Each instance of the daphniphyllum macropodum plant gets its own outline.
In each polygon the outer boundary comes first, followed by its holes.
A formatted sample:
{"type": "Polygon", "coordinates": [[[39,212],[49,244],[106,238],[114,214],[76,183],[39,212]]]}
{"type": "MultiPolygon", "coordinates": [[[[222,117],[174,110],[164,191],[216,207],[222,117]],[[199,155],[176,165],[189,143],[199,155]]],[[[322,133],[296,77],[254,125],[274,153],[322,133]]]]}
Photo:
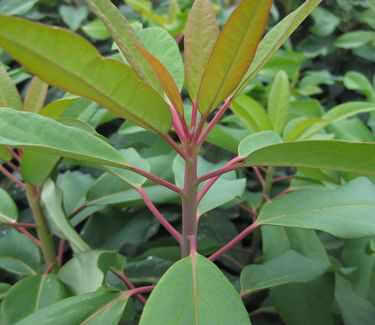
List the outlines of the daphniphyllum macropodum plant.
{"type": "MultiPolygon", "coordinates": [[[[241,299],[253,291],[290,282],[306,282],[325,272],[329,261],[319,261],[288,251],[263,265],[251,265],[241,273],[241,296],[214,262],[251,234],[260,237],[260,228],[274,231],[274,244],[276,249],[280,235],[275,229],[301,228],[320,230],[342,238],[358,238],[375,235],[375,186],[363,177],[335,189],[296,191],[269,202],[269,189],[275,167],[300,167],[349,172],[361,175],[375,175],[375,144],[313,139],[286,142],[281,136],[288,112],[280,101],[284,92],[289,92],[287,76],[282,73],[277,75],[271,95],[268,114],[271,122],[269,128],[245,137],[239,145],[237,155],[215,170],[211,170],[200,156],[201,150],[210,133],[241,93],[321,0],[307,0],[265,34],[272,0],[241,0],[220,31],[210,0],[196,0],[189,15],[184,35],[184,70],[175,67],[182,62],[176,42],[170,42],[170,36],[163,34],[164,52],[174,55],[175,64],[165,61],[146,40],[160,35],[140,35],[110,0],[86,0],[87,4],[110,32],[122,58],[103,57],[92,45],[80,36],[66,30],[8,16],[0,16],[0,47],[38,78],[34,79],[22,104],[19,95],[4,69],[0,70],[2,90],[0,98],[0,155],[11,164],[11,157],[20,161],[22,181],[1,166],[3,172],[25,190],[36,225],[18,223],[14,205],[4,190],[0,191],[0,222],[20,229],[41,247],[47,276],[35,275],[24,280],[34,289],[32,281],[47,281],[49,290],[53,290],[43,308],[26,313],[17,324],[119,324],[129,312],[129,298],[135,296],[145,303],[142,294],[151,292],[140,318],[141,325],[192,324],[250,324],[249,314],[241,299]],[[61,212],[61,195],[50,174],[62,157],[97,168],[125,182],[137,192],[151,212],[181,247],[181,258],[166,272],[155,286],[135,287],[124,274],[124,257],[112,251],[93,251],[61,212]],[[83,123],[58,119],[58,112],[42,108],[41,98],[49,85],[96,102],[115,115],[162,138],[177,153],[173,165],[175,176],[174,184],[150,172],[150,165],[133,149],[117,150],[83,123]],[[256,171],[267,166],[266,178],[262,180],[264,199],[260,211],[238,235],[209,256],[198,253],[198,228],[201,215],[219,205],[226,188],[218,185],[227,173],[250,167],[256,171]],[[161,213],[143,186],[148,179],[175,193],[181,205],[181,232],[161,213]],[[87,293],[82,287],[93,271],[89,267],[83,275],[75,271],[89,255],[97,272],[109,269],[123,280],[126,286],[122,291],[103,286],[96,291],[87,293]],[[76,256],[61,268],[61,248],[56,250],[51,231],[58,237],[69,242],[76,256]],[[69,288],[73,296],[65,292],[62,282],[77,284],[69,288]],[[33,237],[27,229],[35,226],[38,238],[33,237]],[[183,85],[192,103],[181,96],[183,85]],[[295,272],[283,269],[283,265],[295,267],[295,272]]],[[[327,112],[326,122],[373,109],[362,105],[327,112]]],[[[12,301],[3,303],[3,311],[12,301]]]]}

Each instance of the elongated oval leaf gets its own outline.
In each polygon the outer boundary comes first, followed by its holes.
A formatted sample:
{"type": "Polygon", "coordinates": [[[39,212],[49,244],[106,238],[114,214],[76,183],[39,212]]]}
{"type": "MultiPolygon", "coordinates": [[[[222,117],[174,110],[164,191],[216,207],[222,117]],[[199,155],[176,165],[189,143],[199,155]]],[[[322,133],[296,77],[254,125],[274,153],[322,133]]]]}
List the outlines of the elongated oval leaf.
{"type": "Polygon", "coordinates": [[[267,63],[278,50],[298,27],[323,0],[306,0],[302,5],[283,19],[270,30],[260,43],[253,61],[241,83],[241,86],[236,91],[235,96],[238,96],[244,88],[267,63]]]}
{"type": "Polygon", "coordinates": [[[22,103],[17,89],[15,85],[3,66],[1,64],[0,66],[0,107],[11,107],[15,109],[22,110],[22,103]]]}
{"type": "MultiPolygon", "coordinates": [[[[306,167],[332,170],[345,171],[368,175],[375,175],[375,144],[371,143],[361,143],[331,140],[311,141],[301,141],[277,144],[266,146],[258,150],[252,151],[250,155],[246,158],[246,165],[251,166],[273,166],[296,167],[306,167]]],[[[244,144],[249,140],[247,136],[240,145],[240,155],[246,152],[246,147],[244,144]]]]}
{"type": "Polygon", "coordinates": [[[246,157],[250,155],[260,149],[266,147],[276,144],[282,143],[283,142],[281,138],[278,134],[273,131],[263,131],[251,135],[242,140],[238,148],[239,156],[246,157]]]}
{"type": "Polygon", "coordinates": [[[168,324],[211,325],[224,324],[243,325],[250,324],[250,320],[242,302],[238,294],[230,283],[222,273],[212,262],[200,255],[195,254],[181,260],[176,263],[164,274],[153,291],[145,307],[140,321],[140,325],[168,324]]]}
{"type": "Polygon", "coordinates": [[[5,108],[0,110],[0,144],[10,146],[28,148],[44,152],[77,159],[86,160],[95,163],[104,164],[123,168],[127,166],[120,152],[96,136],[75,128],[66,126],[48,118],[29,112],[21,112],[5,108]]]}
{"type": "Polygon", "coordinates": [[[51,305],[33,314],[19,322],[18,325],[57,325],[71,325],[75,324],[86,325],[97,325],[101,324],[110,325],[118,325],[125,307],[128,301],[128,297],[125,293],[103,290],[95,292],[76,296],[65,299],[51,305]]]}
{"type": "Polygon", "coordinates": [[[38,275],[26,278],[16,283],[8,293],[3,302],[1,307],[2,321],[2,325],[11,325],[15,324],[26,317],[35,312],[67,297],[68,295],[68,291],[60,280],[54,275],[38,275]]]}
{"type": "Polygon", "coordinates": [[[260,40],[263,35],[268,19],[270,8],[272,4],[272,0],[255,1],[257,0],[243,0],[240,4],[234,11],[225,25],[213,49],[199,89],[198,99],[199,109],[202,114],[207,114],[213,110],[234,91],[245,74],[253,59],[260,40]]]}
{"type": "MultiPolygon", "coordinates": [[[[37,77],[34,77],[31,82],[27,90],[24,101],[24,109],[31,112],[38,113],[40,112],[44,105],[45,100],[47,95],[48,88],[48,84],[47,84],[37,77]]],[[[11,107],[13,106],[8,106],[11,107]]]]}
{"type": "Polygon", "coordinates": [[[375,235],[375,185],[365,178],[359,178],[336,189],[330,190],[311,189],[298,191],[289,194],[265,206],[258,217],[257,222],[261,225],[275,225],[289,227],[316,229],[328,232],[335,236],[345,238],[358,238],[375,235]]]}
{"type": "Polygon", "coordinates": [[[219,27],[216,19],[216,15],[210,0],[197,0],[194,3],[185,28],[184,43],[185,69],[186,85],[192,101],[195,101],[202,78],[216,41],[220,33],[219,27]]]}
{"type": "Polygon", "coordinates": [[[168,106],[162,98],[149,86],[139,81],[135,73],[126,65],[118,61],[102,57],[96,49],[81,37],[66,30],[48,26],[13,17],[0,16],[0,45],[12,56],[21,63],[30,71],[46,82],[54,86],[93,100],[110,110],[115,114],[136,124],[156,132],[167,132],[171,125],[171,117],[168,106]],[[76,49],[73,53],[69,50],[76,49]]]}
{"type": "Polygon", "coordinates": [[[17,221],[18,217],[18,210],[16,204],[8,193],[8,192],[1,188],[0,189],[0,223],[6,223],[13,222],[17,221]]]}

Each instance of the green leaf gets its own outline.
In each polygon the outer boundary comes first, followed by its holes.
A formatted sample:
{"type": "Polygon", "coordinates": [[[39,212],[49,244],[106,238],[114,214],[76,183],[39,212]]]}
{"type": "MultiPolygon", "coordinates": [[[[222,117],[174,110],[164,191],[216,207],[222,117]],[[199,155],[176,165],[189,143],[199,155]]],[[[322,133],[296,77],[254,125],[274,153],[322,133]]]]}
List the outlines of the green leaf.
{"type": "Polygon", "coordinates": [[[17,18],[0,16],[0,45],[15,59],[21,63],[31,72],[49,84],[95,101],[115,114],[136,124],[158,133],[165,133],[169,130],[171,123],[171,116],[167,104],[155,91],[145,84],[139,81],[135,73],[127,66],[118,61],[101,57],[98,51],[90,44],[81,37],[66,30],[47,26],[17,18]],[[71,47],[76,49],[73,58],[70,51],[71,47]]]}
{"type": "Polygon", "coordinates": [[[111,36],[111,35],[108,31],[104,25],[100,20],[96,19],[82,26],[82,29],[86,35],[87,35],[92,39],[98,41],[103,41],[108,40],[111,36]]]}
{"type": "Polygon", "coordinates": [[[216,15],[210,0],[197,0],[194,3],[190,12],[187,23],[185,28],[184,41],[185,72],[186,80],[186,86],[189,92],[190,98],[194,101],[196,100],[199,88],[202,78],[216,41],[220,33],[219,27],[216,19],[216,15]]]}
{"type": "Polygon", "coordinates": [[[2,236],[0,239],[0,268],[7,270],[9,272],[19,275],[33,275],[39,273],[41,269],[41,257],[39,249],[31,240],[14,229],[9,229],[6,235],[2,236]]]}
{"type": "Polygon", "coordinates": [[[139,325],[168,324],[203,324],[207,325],[226,324],[235,324],[241,325],[250,324],[248,314],[238,294],[228,280],[218,268],[211,262],[199,254],[194,254],[175,263],[163,276],[151,294],[145,307],[139,325]]]}
{"type": "Polygon", "coordinates": [[[66,126],[51,119],[28,112],[21,112],[5,108],[0,110],[0,144],[4,145],[27,148],[46,153],[72,158],[84,160],[95,163],[110,165],[125,168],[126,164],[121,154],[114,148],[96,136],[75,128],[66,126]],[[72,141],[72,139],[79,139],[79,141],[72,141]]]}
{"type": "Polygon", "coordinates": [[[37,275],[35,276],[28,277],[16,283],[8,292],[1,306],[2,321],[2,325],[12,325],[17,323],[26,317],[50,305],[67,297],[68,293],[62,282],[54,275],[37,275]]]}
{"type": "Polygon", "coordinates": [[[374,102],[375,102],[375,90],[366,76],[358,72],[354,71],[350,71],[345,74],[343,82],[346,87],[351,90],[355,90],[363,92],[367,97],[369,101],[374,102]]]}
{"type": "Polygon", "coordinates": [[[6,71],[4,67],[5,66],[0,65],[0,108],[3,107],[11,107],[18,110],[22,110],[22,104],[20,96],[16,87],[14,83],[6,71]]]}
{"type": "Polygon", "coordinates": [[[238,116],[242,120],[246,123],[253,132],[258,132],[268,130],[272,130],[272,126],[268,116],[264,108],[260,104],[250,97],[246,95],[241,95],[231,104],[231,108],[234,114],[238,116]]]}
{"type": "Polygon", "coordinates": [[[39,0],[3,0],[0,4],[0,13],[2,13],[8,15],[23,15],[30,11],[39,0]]]}
{"type": "Polygon", "coordinates": [[[159,88],[156,77],[152,69],[147,62],[137,50],[136,45],[142,46],[141,42],[137,37],[133,29],[127,20],[110,0],[86,0],[87,3],[92,10],[104,24],[112,36],[118,47],[130,65],[139,77],[145,82],[157,89],[159,88]]]}
{"type": "Polygon", "coordinates": [[[96,292],[80,295],[68,298],[53,304],[33,314],[19,322],[18,325],[53,325],[57,324],[62,325],[71,325],[75,324],[96,325],[104,324],[109,325],[117,325],[121,318],[123,312],[128,301],[128,297],[126,293],[117,292],[105,290],[101,290],[96,292]]]}
{"type": "Polygon", "coordinates": [[[105,251],[87,251],[89,252],[78,253],[63,266],[58,273],[59,279],[76,295],[95,291],[101,287],[104,283],[105,277],[110,268],[120,271],[123,271],[125,263],[125,257],[115,252],[105,251]]]}
{"type": "Polygon", "coordinates": [[[375,210],[375,185],[365,178],[359,178],[336,189],[310,189],[298,191],[289,194],[266,205],[262,210],[257,220],[258,225],[274,225],[281,226],[314,229],[324,231],[341,238],[358,238],[375,235],[375,224],[374,220],[375,210]]]}
{"type": "Polygon", "coordinates": [[[0,163],[1,165],[1,160],[7,162],[11,161],[13,159],[11,154],[7,149],[5,146],[0,145],[0,163]]]}
{"type": "Polygon", "coordinates": [[[47,94],[48,89],[48,85],[37,77],[34,77],[29,85],[25,95],[24,102],[24,110],[36,113],[39,113],[43,107],[47,94]]]}
{"type": "Polygon", "coordinates": [[[311,28],[311,31],[316,35],[321,37],[325,37],[331,35],[335,30],[340,23],[340,18],[333,14],[329,11],[323,8],[319,7],[312,13],[312,17],[314,20],[314,24],[311,28]]]}
{"type": "Polygon", "coordinates": [[[247,71],[240,86],[235,93],[235,97],[239,95],[249,82],[250,83],[256,75],[267,63],[272,57],[287,40],[290,36],[298,27],[323,0],[306,0],[302,5],[283,19],[270,30],[261,41],[257,50],[253,61],[250,67],[247,71]]]}
{"type": "Polygon", "coordinates": [[[62,192],[50,179],[44,184],[41,195],[41,200],[45,210],[47,219],[50,224],[52,231],[59,235],[59,237],[69,240],[72,247],[75,252],[84,252],[90,250],[89,246],[84,242],[72,226],[66,217],[64,212],[62,208],[62,192]]]}
{"type": "MultiPolygon", "coordinates": [[[[375,156],[375,145],[371,143],[360,143],[330,140],[313,140],[309,141],[300,141],[270,145],[254,151],[250,149],[251,153],[246,159],[246,166],[274,166],[297,167],[307,167],[331,170],[346,171],[369,175],[375,175],[375,162],[371,163],[375,156]]],[[[255,144],[251,143],[250,136],[243,140],[239,147],[241,156],[246,157],[247,146],[254,146],[255,144]]]]}
{"type": "Polygon", "coordinates": [[[337,47],[347,49],[351,49],[360,47],[366,44],[374,41],[375,37],[375,32],[373,31],[357,30],[356,31],[352,31],[344,34],[338,37],[335,41],[334,45],[337,47]]]}
{"type": "Polygon", "coordinates": [[[257,48],[265,30],[272,1],[268,0],[261,1],[247,0],[243,0],[233,12],[224,26],[213,49],[205,71],[199,88],[198,101],[198,105],[199,109],[202,114],[207,114],[212,111],[236,89],[249,67],[254,57],[257,48]]]}
{"type": "Polygon", "coordinates": [[[8,192],[1,188],[0,189],[0,223],[9,223],[16,222],[18,218],[18,210],[16,205],[12,198],[8,193],[8,192]]]}
{"type": "Polygon", "coordinates": [[[239,156],[243,157],[247,157],[256,152],[260,149],[277,144],[282,143],[282,140],[278,134],[273,131],[263,131],[251,135],[242,140],[239,145],[238,150],[239,156]]]}
{"type": "Polygon", "coordinates": [[[283,71],[279,71],[276,75],[271,88],[268,101],[268,115],[275,131],[280,135],[283,130],[288,118],[290,96],[288,75],[283,71]]]}
{"type": "Polygon", "coordinates": [[[241,295],[245,295],[257,290],[273,287],[288,283],[301,283],[308,282],[323,274],[327,268],[325,261],[319,261],[308,258],[293,251],[290,251],[274,259],[269,260],[265,263],[260,265],[249,265],[244,268],[241,273],[241,295]]]}
{"type": "Polygon", "coordinates": [[[78,30],[84,20],[87,18],[88,14],[88,10],[86,6],[78,6],[80,7],[73,6],[61,5],[59,8],[59,13],[62,19],[67,26],[73,31],[74,31],[78,30]]]}
{"type": "Polygon", "coordinates": [[[10,284],[6,283],[0,283],[0,301],[3,300],[3,299],[12,286],[10,284]]]}

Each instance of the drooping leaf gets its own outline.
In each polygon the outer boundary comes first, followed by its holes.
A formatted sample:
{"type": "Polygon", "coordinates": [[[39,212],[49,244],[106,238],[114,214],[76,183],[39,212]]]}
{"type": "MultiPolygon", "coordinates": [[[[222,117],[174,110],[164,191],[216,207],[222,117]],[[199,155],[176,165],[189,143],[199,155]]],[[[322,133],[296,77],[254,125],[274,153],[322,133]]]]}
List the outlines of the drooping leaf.
{"type": "Polygon", "coordinates": [[[289,82],[287,74],[283,71],[280,71],[275,77],[270,92],[268,102],[268,115],[275,131],[280,135],[283,130],[288,118],[290,97],[289,90],[289,82]]]}
{"type": "Polygon", "coordinates": [[[105,277],[110,268],[120,271],[123,271],[125,261],[125,257],[115,252],[105,251],[87,251],[89,252],[78,253],[63,266],[58,273],[59,279],[76,295],[95,291],[101,287],[104,283],[105,277]]]}
{"type": "Polygon", "coordinates": [[[14,229],[10,229],[5,235],[0,238],[0,268],[7,270],[7,271],[21,276],[28,275],[34,275],[40,272],[41,268],[41,257],[39,249],[31,240],[14,229]]]}
{"type": "Polygon", "coordinates": [[[239,95],[247,84],[252,81],[255,76],[267,63],[271,58],[299,26],[322,1],[323,0],[306,0],[302,5],[283,19],[268,32],[260,43],[255,55],[254,59],[250,67],[247,71],[244,77],[240,87],[236,90],[235,97],[239,95]]]}
{"type": "Polygon", "coordinates": [[[68,31],[54,27],[50,27],[18,18],[0,16],[0,45],[12,56],[21,63],[30,71],[49,84],[95,101],[115,114],[136,124],[156,132],[167,133],[171,124],[171,116],[167,104],[153,89],[138,80],[132,69],[118,61],[101,57],[97,50],[81,37],[68,31]],[[71,48],[77,49],[72,57],[71,48]]]}
{"type": "Polygon", "coordinates": [[[260,225],[274,225],[288,227],[292,227],[314,229],[324,231],[341,238],[358,238],[375,235],[375,224],[374,220],[375,212],[375,185],[365,178],[359,178],[336,189],[310,189],[293,192],[280,198],[265,206],[258,217],[257,222],[260,225]]]}
{"type": "Polygon", "coordinates": [[[12,325],[17,323],[26,317],[50,305],[67,297],[68,296],[68,292],[63,283],[54,275],[38,275],[34,276],[28,277],[16,283],[7,294],[1,306],[2,320],[2,325],[12,325]]]}
{"type": "Polygon", "coordinates": [[[121,154],[114,148],[100,138],[81,130],[71,127],[66,126],[51,119],[28,112],[20,112],[10,109],[5,108],[0,110],[0,144],[4,145],[27,148],[43,152],[71,158],[80,159],[101,164],[106,164],[119,167],[127,167],[121,154]]]}
{"type": "Polygon", "coordinates": [[[288,252],[274,259],[269,260],[265,263],[260,265],[249,265],[244,268],[241,273],[241,294],[245,295],[257,290],[273,287],[288,283],[303,283],[308,282],[321,275],[325,272],[327,265],[325,261],[321,261],[310,259],[293,251],[288,251],[288,252]]]}
{"type": "Polygon", "coordinates": [[[9,194],[7,194],[9,193],[0,187],[0,223],[9,223],[16,222],[18,218],[18,210],[16,205],[12,198],[9,194]]]}
{"type": "Polygon", "coordinates": [[[36,113],[39,113],[43,107],[47,94],[48,89],[48,85],[37,77],[34,77],[28,87],[24,100],[24,110],[36,113]]]}
{"type": "Polygon", "coordinates": [[[199,0],[195,1],[189,14],[189,17],[185,28],[184,41],[185,72],[186,84],[191,99],[195,102],[199,88],[202,78],[216,41],[220,33],[219,27],[216,19],[216,15],[210,0],[199,0]]]}
{"type": "Polygon", "coordinates": [[[238,294],[233,287],[218,268],[211,262],[199,254],[194,254],[175,263],[163,276],[151,294],[145,307],[139,325],[167,324],[203,324],[207,325],[226,324],[236,324],[240,325],[251,324],[248,315],[238,294]],[[176,290],[177,286],[180,290],[176,290]]]}
{"type": "Polygon", "coordinates": [[[4,67],[5,66],[0,65],[0,108],[3,107],[11,107],[18,110],[22,110],[22,103],[17,89],[14,83],[6,71],[4,67]]]}
{"type": "Polygon", "coordinates": [[[68,298],[53,304],[29,316],[18,323],[18,325],[32,325],[36,324],[43,325],[53,325],[57,324],[62,325],[82,324],[89,325],[97,325],[101,324],[112,325],[117,325],[121,318],[123,312],[128,301],[128,294],[119,292],[106,290],[99,290],[99,291],[76,296],[68,298]]]}
{"type": "Polygon", "coordinates": [[[247,0],[243,0],[233,12],[221,32],[213,49],[201,82],[198,95],[198,105],[199,109],[202,114],[208,114],[213,110],[235,90],[248,69],[254,57],[257,48],[266,26],[272,1],[268,0],[261,1],[247,0]]]}
{"type": "Polygon", "coordinates": [[[83,252],[90,250],[89,246],[85,243],[72,226],[69,221],[66,217],[64,212],[62,208],[62,194],[60,189],[50,180],[49,180],[44,184],[41,195],[41,200],[45,210],[47,219],[53,231],[61,237],[69,241],[73,248],[74,252],[78,253],[83,252]]]}
{"type": "Polygon", "coordinates": [[[361,91],[362,92],[367,96],[368,100],[374,102],[375,100],[375,90],[366,76],[358,72],[354,71],[350,71],[345,74],[345,75],[343,80],[344,84],[348,89],[353,90],[361,91]]]}

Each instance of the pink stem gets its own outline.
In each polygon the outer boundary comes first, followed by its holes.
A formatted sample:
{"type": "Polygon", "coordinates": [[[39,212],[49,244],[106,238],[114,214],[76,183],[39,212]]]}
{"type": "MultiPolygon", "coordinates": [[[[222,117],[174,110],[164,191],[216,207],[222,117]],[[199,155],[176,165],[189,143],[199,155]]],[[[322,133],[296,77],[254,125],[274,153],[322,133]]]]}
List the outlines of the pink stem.
{"type": "Polygon", "coordinates": [[[143,293],[148,293],[152,291],[155,287],[154,285],[150,285],[152,286],[147,286],[136,288],[126,291],[126,295],[130,297],[131,296],[143,293]]]}
{"type": "Polygon", "coordinates": [[[153,174],[134,166],[131,166],[127,169],[134,171],[134,172],[143,176],[167,188],[179,194],[179,195],[183,195],[183,193],[181,189],[173,184],[153,174]]]}
{"type": "Polygon", "coordinates": [[[17,231],[18,230],[28,238],[32,241],[38,246],[42,245],[41,244],[40,241],[25,229],[21,227],[16,226],[17,231]]]}
{"type": "Polygon", "coordinates": [[[153,203],[143,188],[139,186],[135,186],[136,189],[139,193],[143,199],[148,208],[170,234],[171,234],[180,244],[182,240],[182,236],[169,222],[160,212],[153,203]]]}
{"type": "Polygon", "coordinates": [[[257,178],[263,188],[265,185],[265,181],[263,177],[258,168],[259,167],[253,167],[253,169],[257,178]]]}
{"type": "Polygon", "coordinates": [[[286,189],[281,192],[275,197],[272,199],[276,199],[282,196],[291,192],[292,192],[292,190],[288,188],[286,189]]]}
{"type": "Polygon", "coordinates": [[[13,182],[23,189],[25,189],[25,186],[23,182],[21,181],[6,169],[4,166],[0,165],[0,172],[1,172],[13,182]]]}
{"type": "Polygon", "coordinates": [[[244,167],[244,164],[242,163],[237,163],[235,164],[227,166],[224,166],[213,172],[206,174],[202,176],[197,179],[197,183],[200,183],[212,178],[219,176],[220,176],[225,173],[238,169],[244,167]]]}
{"type": "Polygon", "coordinates": [[[46,268],[44,272],[44,274],[48,274],[52,271],[54,267],[54,263],[50,263],[46,268]]]}
{"type": "Polygon", "coordinates": [[[187,138],[183,128],[182,123],[180,117],[178,113],[172,104],[170,104],[170,110],[172,114],[173,126],[176,132],[176,133],[179,138],[181,142],[185,142],[187,138]]]}
{"type": "Polygon", "coordinates": [[[58,249],[58,253],[57,260],[60,267],[62,266],[63,260],[64,249],[65,245],[65,241],[64,239],[60,239],[60,241],[58,249]]]}
{"type": "Polygon", "coordinates": [[[256,223],[253,223],[245,229],[224,246],[208,258],[212,261],[214,261],[224,254],[234,246],[238,243],[250,233],[260,225],[256,223]]]}
{"type": "MultiPolygon", "coordinates": [[[[204,185],[202,189],[198,194],[198,201],[199,203],[208,191],[213,185],[222,175],[223,174],[221,174],[212,178],[204,185]]],[[[235,165],[243,160],[243,157],[237,157],[231,160],[222,167],[223,168],[224,168],[235,165]]]]}
{"type": "Polygon", "coordinates": [[[195,129],[197,120],[198,105],[197,102],[193,102],[192,109],[192,115],[190,125],[190,130],[191,130],[195,129]]]}
{"type": "Polygon", "coordinates": [[[196,143],[201,133],[207,119],[207,115],[202,115],[196,130],[195,130],[194,134],[192,138],[192,143],[196,143]]]}
{"type": "Polygon", "coordinates": [[[7,147],[7,150],[12,156],[14,158],[19,162],[21,161],[21,156],[17,154],[13,149],[12,151],[12,148],[7,147]]]}
{"type": "Polygon", "coordinates": [[[190,245],[190,255],[192,255],[196,253],[197,251],[197,242],[195,236],[196,235],[191,235],[190,237],[189,235],[190,245]]]}
{"type": "Polygon", "coordinates": [[[15,171],[15,172],[20,173],[20,168],[11,162],[10,161],[5,163],[7,164],[7,165],[15,171]]]}
{"type": "Polygon", "coordinates": [[[168,135],[166,134],[162,134],[161,136],[185,161],[187,158],[187,157],[185,153],[181,147],[168,135]]]}
{"type": "MultiPolygon", "coordinates": [[[[129,289],[136,289],[135,285],[132,282],[123,272],[115,271],[117,270],[112,269],[112,270],[125,284],[129,289]]],[[[135,294],[135,295],[140,302],[145,305],[147,301],[141,294],[135,294]]]]}
{"type": "Polygon", "coordinates": [[[273,183],[278,182],[288,181],[292,179],[295,176],[293,175],[289,175],[291,176],[286,176],[275,178],[272,179],[272,181],[273,183]]]}
{"type": "Polygon", "coordinates": [[[231,98],[227,100],[226,101],[223,105],[218,111],[215,115],[213,119],[211,120],[206,128],[199,137],[198,142],[199,145],[201,145],[204,141],[209,133],[212,129],[219,121],[224,114],[230,106],[233,100],[233,98],[231,98]]]}
{"type": "Polygon", "coordinates": [[[36,228],[36,225],[35,224],[27,223],[10,222],[9,222],[7,223],[5,223],[9,226],[17,227],[28,228],[36,228]]]}

